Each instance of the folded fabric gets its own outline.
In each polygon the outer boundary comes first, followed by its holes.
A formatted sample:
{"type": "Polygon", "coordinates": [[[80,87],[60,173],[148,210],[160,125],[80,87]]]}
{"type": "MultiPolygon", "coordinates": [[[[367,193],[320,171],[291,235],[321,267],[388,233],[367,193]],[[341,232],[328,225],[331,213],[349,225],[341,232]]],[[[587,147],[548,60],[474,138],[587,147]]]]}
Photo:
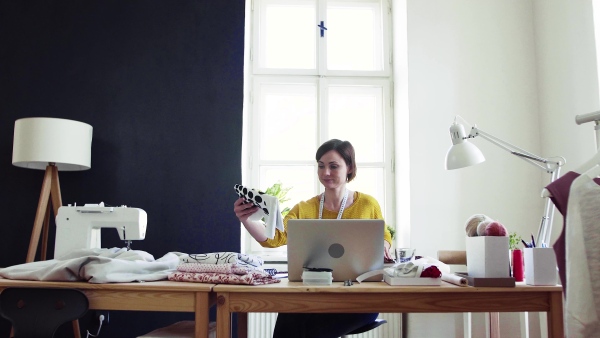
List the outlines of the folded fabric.
{"type": "Polygon", "coordinates": [[[0,269],[0,276],[9,279],[48,281],[87,281],[92,283],[128,282],[165,280],[170,272],[174,271],[179,263],[179,259],[176,253],[168,253],[160,259],[155,260],[153,256],[147,252],[136,250],[129,251],[125,248],[82,249],[73,251],[59,259],[31,262],[0,269]]]}
{"type": "Polygon", "coordinates": [[[184,272],[192,272],[197,273],[212,272],[226,274],[231,274],[244,275],[258,268],[234,264],[226,263],[228,264],[214,264],[192,263],[182,263],[177,266],[177,271],[184,272]]]}
{"type": "Polygon", "coordinates": [[[281,280],[272,277],[268,273],[256,271],[254,271],[244,275],[224,274],[211,272],[203,273],[181,272],[173,272],[168,275],[168,279],[171,281],[190,282],[203,283],[226,284],[260,285],[277,283],[281,280]]]}
{"type": "Polygon", "coordinates": [[[265,219],[265,235],[270,239],[274,238],[276,229],[284,231],[283,219],[281,215],[281,209],[280,211],[279,201],[276,197],[268,195],[260,191],[245,187],[237,183],[234,187],[239,197],[244,198],[247,202],[252,203],[260,208],[257,212],[250,216],[248,219],[253,221],[257,221],[263,218],[265,219]]]}
{"type": "Polygon", "coordinates": [[[214,264],[237,264],[243,266],[247,266],[260,267],[264,264],[264,260],[258,256],[232,252],[212,252],[214,253],[191,254],[179,254],[179,263],[191,263],[214,264]]]}
{"type": "Polygon", "coordinates": [[[409,277],[411,278],[420,277],[422,270],[423,272],[424,265],[417,265],[412,262],[406,262],[408,263],[403,263],[393,267],[389,268],[384,268],[384,272],[389,276],[394,277],[409,277]]]}
{"type": "Polygon", "coordinates": [[[449,267],[444,263],[438,260],[434,259],[430,257],[421,257],[407,262],[394,264],[393,266],[388,268],[384,268],[384,272],[389,276],[394,277],[421,277],[422,272],[428,268],[434,265],[442,274],[450,273],[449,267]]]}

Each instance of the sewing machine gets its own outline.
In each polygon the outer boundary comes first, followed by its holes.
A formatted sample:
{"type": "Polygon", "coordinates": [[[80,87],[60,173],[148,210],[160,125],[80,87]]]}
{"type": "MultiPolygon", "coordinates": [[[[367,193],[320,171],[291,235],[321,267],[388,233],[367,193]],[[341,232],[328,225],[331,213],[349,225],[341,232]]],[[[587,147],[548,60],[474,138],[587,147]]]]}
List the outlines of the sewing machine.
{"type": "Polygon", "coordinates": [[[102,201],[100,204],[86,204],[83,206],[63,206],[59,208],[56,218],[56,234],[54,258],[59,258],[74,249],[82,249],[101,248],[101,228],[115,228],[118,232],[120,239],[125,241],[129,250],[131,240],[142,240],[145,238],[147,223],[147,215],[144,210],[137,208],[129,208],[125,206],[115,207],[106,207],[102,201]]]}

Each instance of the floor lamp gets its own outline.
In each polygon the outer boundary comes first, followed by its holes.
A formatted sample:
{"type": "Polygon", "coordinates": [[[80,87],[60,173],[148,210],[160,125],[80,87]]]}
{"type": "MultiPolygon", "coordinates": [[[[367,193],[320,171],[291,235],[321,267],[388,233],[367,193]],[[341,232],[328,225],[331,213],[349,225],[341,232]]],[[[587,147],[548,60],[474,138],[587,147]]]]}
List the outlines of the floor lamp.
{"type": "Polygon", "coordinates": [[[27,255],[26,262],[34,262],[41,235],[42,237],[40,259],[45,261],[47,250],[49,221],[51,212],[50,207],[56,217],[59,208],[62,204],[62,200],[58,175],[58,171],[77,171],[91,169],[91,153],[92,127],[88,124],[72,120],[53,118],[24,118],[16,120],[14,130],[13,153],[12,164],[19,167],[42,170],[45,172],[27,255]]]}

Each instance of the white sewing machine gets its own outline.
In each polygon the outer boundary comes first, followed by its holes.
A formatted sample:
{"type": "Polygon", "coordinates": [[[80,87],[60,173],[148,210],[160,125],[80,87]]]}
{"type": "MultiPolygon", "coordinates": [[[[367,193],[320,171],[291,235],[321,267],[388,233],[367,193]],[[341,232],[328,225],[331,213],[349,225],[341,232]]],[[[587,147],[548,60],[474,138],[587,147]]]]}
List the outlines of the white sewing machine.
{"type": "Polygon", "coordinates": [[[59,208],[56,218],[56,233],[54,258],[58,258],[74,249],[82,249],[101,248],[101,228],[115,228],[118,232],[120,239],[124,240],[129,248],[131,240],[142,240],[145,238],[147,223],[147,215],[144,210],[137,208],[129,208],[125,206],[115,207],[105,207],[103,201],[99,204],[86,204],[83,206],[63,206],[59,208]]]}

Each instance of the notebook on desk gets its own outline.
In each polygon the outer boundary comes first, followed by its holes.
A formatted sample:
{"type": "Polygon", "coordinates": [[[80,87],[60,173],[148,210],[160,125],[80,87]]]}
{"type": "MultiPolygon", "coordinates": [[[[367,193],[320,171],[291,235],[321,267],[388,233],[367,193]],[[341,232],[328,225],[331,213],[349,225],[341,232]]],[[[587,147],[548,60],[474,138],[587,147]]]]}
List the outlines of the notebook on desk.
{"type": "MultiPolygon", "coordinates": [[[[382,269],[384,261],[384,230],[385,224],[383,220],[365,219],[329,219],[325,220],[313,219],[290,219],[287,225],[287,237],[288,275],[289,281],[302,281],[301,277],[304,267],[332,269],[333,281],[342,281],[351,280],[355,281],[357,277],[365,272],[382,269]]],[[[383,277],[379,275],[368,279],[365,281],[381,281],[383,277]]]]}

